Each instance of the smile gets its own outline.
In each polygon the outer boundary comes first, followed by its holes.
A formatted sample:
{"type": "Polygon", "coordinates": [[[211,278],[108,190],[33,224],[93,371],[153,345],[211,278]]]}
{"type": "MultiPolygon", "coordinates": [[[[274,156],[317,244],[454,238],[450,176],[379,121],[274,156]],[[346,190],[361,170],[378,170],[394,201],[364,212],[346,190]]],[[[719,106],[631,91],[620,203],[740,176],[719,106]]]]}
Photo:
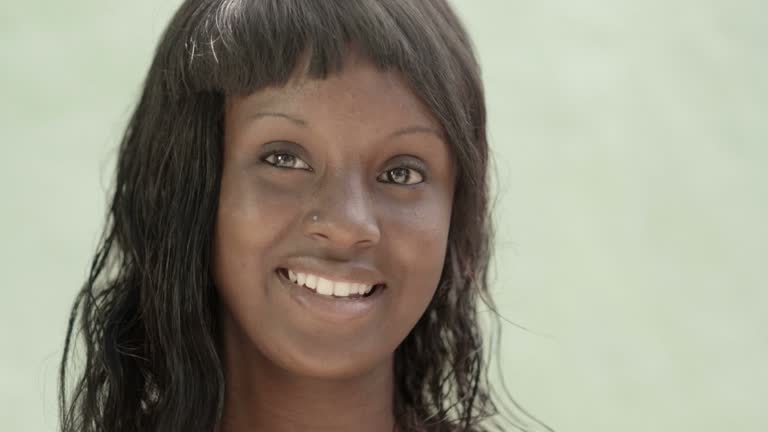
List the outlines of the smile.
{"type": "Polygon", "coordinates": [[[370,297],[380,288],[384,288],[384,284],[379,284],[373,285],[362,283],[346,281],[337,281],[328,279],[314,274],[295,271],[284,268],[277,269],[278,274],[298,286],[307,288],[320,295],[333,298],[358,299],[370,297]]]}

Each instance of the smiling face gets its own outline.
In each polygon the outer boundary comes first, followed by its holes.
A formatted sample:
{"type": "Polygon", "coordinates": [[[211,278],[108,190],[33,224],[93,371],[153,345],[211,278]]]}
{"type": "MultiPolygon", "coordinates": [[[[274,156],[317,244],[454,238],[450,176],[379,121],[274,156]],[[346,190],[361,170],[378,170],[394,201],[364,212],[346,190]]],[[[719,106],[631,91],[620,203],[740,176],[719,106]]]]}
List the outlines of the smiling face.
{"type": "Polygon", "coordinates": [[[323,80],[295,78],[282,88],[270,87],[246,96],[229,98],[226,105],[221,190],[215,231],[213,275],[221,300],[221,320],[226,356],[255,357],[290,373],[303,376],[333,378],[350,377],[390,363],[395,350],[423,314],[435,292],[442,271],[447,245],[455,177],[450,148],[436,119],[396,72],[382,72],[364,58],[350,55],[342,71],[323,80]],[[318,275],[332,282],[382,284],[364,299],[331,297],[292,283],[286,276],[287,271],[318,275]]]}

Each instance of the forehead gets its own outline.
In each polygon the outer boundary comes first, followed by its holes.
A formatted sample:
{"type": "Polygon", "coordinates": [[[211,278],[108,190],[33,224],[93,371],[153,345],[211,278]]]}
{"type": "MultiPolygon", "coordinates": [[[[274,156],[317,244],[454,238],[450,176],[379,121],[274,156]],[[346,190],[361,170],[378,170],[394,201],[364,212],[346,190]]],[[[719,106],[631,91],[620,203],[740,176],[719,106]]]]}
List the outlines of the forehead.
{"type": "Polygon", "coordinates": [[[341,70],[322,79],[309,78],[301,72],[305,66],[299,66],[285,85],[266,87],[244,96],[235,96],[228,99],[228,111],[235,116],[251,116],[262,111],[274,111],[297,115],[314,122],[335,123],[346,128],[363,127],[369,129],[392,129],[407,124],[434,128],[446,142],[442,126],[430,110],[412,89],[407,80],[400,72],[393,70],[383,71],[364,57],[350,54],[341,70]]]}

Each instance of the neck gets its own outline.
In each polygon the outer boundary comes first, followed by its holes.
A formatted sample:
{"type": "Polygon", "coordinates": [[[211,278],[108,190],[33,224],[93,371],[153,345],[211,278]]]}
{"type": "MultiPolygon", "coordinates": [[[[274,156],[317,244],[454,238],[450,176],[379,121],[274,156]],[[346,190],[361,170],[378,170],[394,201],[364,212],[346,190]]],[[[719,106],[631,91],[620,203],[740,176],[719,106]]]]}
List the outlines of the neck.
{"type": "Polygon", "coordinates": [[[300,376],[275,365],[254,347],[241,339],[236,341],[224,334],[224,357],[226,380],[225,405],[220,432],[296,432],[301,431],[324,432],[358,432],[362,430],[373,432],[392,432],[396,430],[393,411],[394,381],[393,357],[372,370],[359,375],[336,379],[300,376]],[[251,349],[243,349],[247,344],[251,349]]]}

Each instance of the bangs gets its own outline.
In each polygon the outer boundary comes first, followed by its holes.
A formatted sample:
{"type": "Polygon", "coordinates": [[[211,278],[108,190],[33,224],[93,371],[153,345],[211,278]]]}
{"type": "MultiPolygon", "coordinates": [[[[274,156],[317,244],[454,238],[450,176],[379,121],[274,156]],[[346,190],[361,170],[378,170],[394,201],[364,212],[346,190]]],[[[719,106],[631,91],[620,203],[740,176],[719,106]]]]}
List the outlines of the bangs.
{"type": "Polygon", "coordinates": [[[443,127],[457,167],[457,196],[466,193],[468,202],[475,202],[472,190],[485,189],[487,156],[485,101],[479,68],[472,44],[461,22],[445,0],[185,0],[168,26],[156,53],[152,68],[158,79],[151,84],[177,106],[187,106],[183,100],[208,92],[218,96],[245,95],[267,86],[282,86],[293,78],[303,77],[321,79],[342,69],[345,59],[352,49],[366,57],[382,70],[399,72],[416,95],[423,101],[443,127]],[[301,61],[302,70],[296,70],[301,61]]]}
{"type": "Polygon", "coordinates": [[[226,0],[220,1],[186,2],[177,13],[168,31],[175,33],[176,39],[166,38],[165,61],[170,67],[165,76],[166,89],[173,95],[179,96],[202,91],[215,91],[227,94],[249,93],[263,86],[283,84],[289,80],[300,59],[306,60],[304,75],[313,78],[324,78],[340,69],[351,44],[355,45],[381,69],[398,69],[413,83],[443,87],[433,74],[457,69],[456,54],[450,52],[461,46],[462,38],[443,16],[449,12],[427,0],[410,1],[392,0],[384,2],[371,0],[226,0]]]}

